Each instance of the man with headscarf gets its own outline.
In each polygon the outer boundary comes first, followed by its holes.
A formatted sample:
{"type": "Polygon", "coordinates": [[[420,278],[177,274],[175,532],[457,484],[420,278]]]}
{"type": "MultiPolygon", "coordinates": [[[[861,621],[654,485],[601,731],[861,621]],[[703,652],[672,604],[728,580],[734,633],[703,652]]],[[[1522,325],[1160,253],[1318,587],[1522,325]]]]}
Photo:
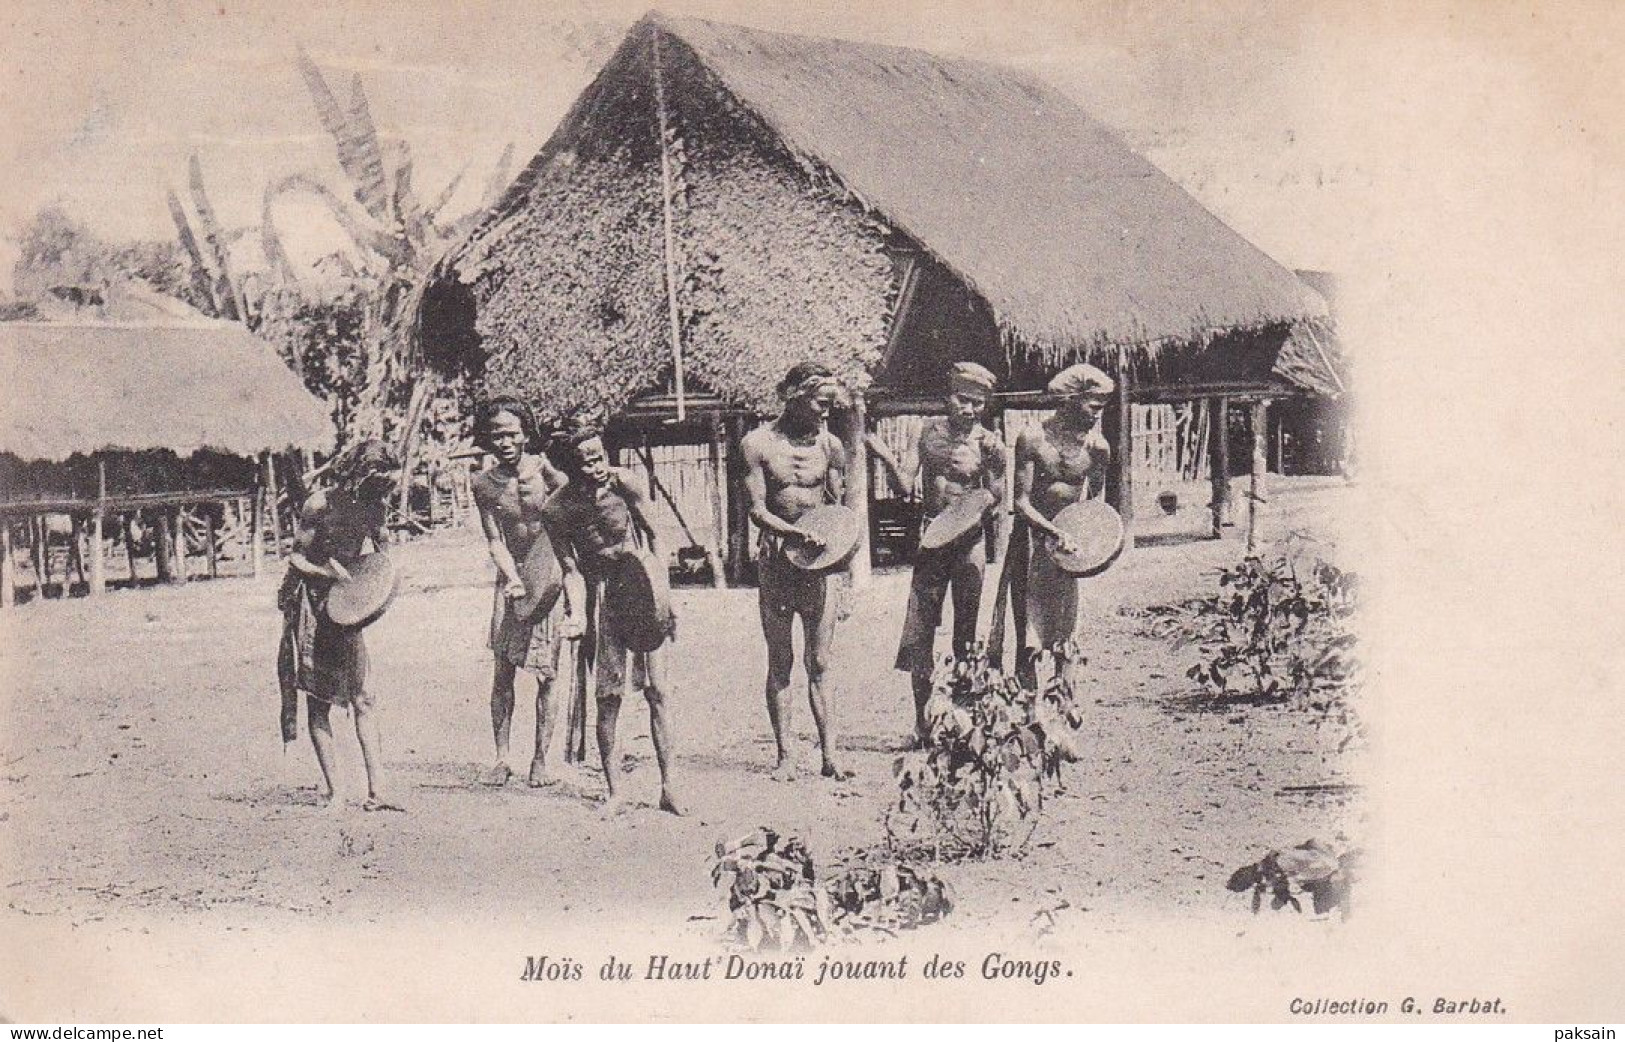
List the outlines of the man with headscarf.
{"type": "MultiPolygon", "coordinates": [[[[917,454],[922,487],[922,523],[926,525],[942,511],[973,495],[984,501],[983,516],[1004,497],[1005,447],[1001,437],[980,422],[997,381],[993,373],[976,363],[960,362],[951,367],[944,417],[928,419],[920,431],[917,454]]],[[[947,594],[952,591],[954,627],[953,651],[956,658],[966,655],[975,643],[985,564],[982,542],[983,527],[979,522],[946,546],[919,551],[915,559],[907,608],[895,668],[910,673],[916,713],[916,734],[922,741],[926,736],[925,706],[931,694],[935,638],[947,594]]]]}
{"type": "MultiPolygon", "coordinates": [[[[1101,495],[1112,450],[1100,429],[1100,417],[1115,387],[1112,378],[1094,366],[1079,363],[1060,372],[1048,383],[1048,391],[1060,399],[1054,415],[1037,429],[1023,432],[1016,443],[1013,510],[1032,535],[1025,585],[1026,620],[1037,639],[1037,650],[1045,650],[1072,639],[1078,627],[1079,580],[1060,567],[1054,553],[1076,551],[1067,535],[1051,522],[1066,506],[1101,495]]],[[[1018,630],[1022,659],[1019,664],[1031,679],[1025,633],[1018,630]]]]}
{"type": "Polygon", "coordinates": [[[789,689],[794,659],[792,636],[795,615],[802,618],[809,700],[822,752],[822,775],[833,778],[846,777],[835,762],[826,701],[826,682],[836,617],[829,575],[801,570],[786,557],[785,549],[798,544],[821,549],[819,537],[796,524],[810,509],[844,501],[847,461],[841,441],[827,429],[826,420],[839,396],[839,386],[831,371],[820,363],[806,362],[792,366],[778,387],[784,406],[778,418],[748,433],[740,446],[746,463],[750,516],[761,532],[758,550],[759,614],[769,657],[765,691],[777,751],[776,778],[794,777],[789,689]]]}

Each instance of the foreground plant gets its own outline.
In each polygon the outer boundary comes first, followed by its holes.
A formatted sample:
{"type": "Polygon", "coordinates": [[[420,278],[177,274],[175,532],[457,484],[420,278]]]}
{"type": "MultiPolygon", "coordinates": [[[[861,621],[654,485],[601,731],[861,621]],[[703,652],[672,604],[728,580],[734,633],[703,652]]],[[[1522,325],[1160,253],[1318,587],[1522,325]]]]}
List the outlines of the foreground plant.
{"type": "Polygon", "coordinates": [[[1082,757],[1079,729],[1084,721],[1069,678],[1082,659],[1069,643],[1040,656],[1037,672],[1051,677],[1042,687],[1030,687],[990,663],[984,648],[939,670],[927,709],[928,736],[921,751],[900,756],[893,767],[900,795],[887,817],[888,835],[895,848],[927,851],[933,859],[994,857],[1023,851],[1038,825],[1047,787],[1059,787],[1061,765],[1082,757]]]}
{"type": "Polygon", "coordinates": [[[1314,914],[1325,914],[1335,909],[1347,920],[1350,913],[1350,898],[1361,856],[1357,848],[1336,852],[1331,846],[1312,839],[1296,847],[1283,851],[1271,851],[1258,861],[1241,867],[1228,880],[1226,889],[1238,893],[1252,892],[1251,908],[1255,915],[1261,910],[1265,894],[1269,895],[1272,911],[1290,907],[1295,911],[1303,912],[1301,897],[1308,896],[1314,914]]]}
{"type": "Polygon", "coordinates": [[[713,885],[728,888],[730,940],[752,950],[785,950],[810,948],[865,933],[893,934],[937,921],[953,909],[952,895],[944,880],[904,863],[839,866],[821,882],[806,843],[764,827],[730,842],[718,842],[712,869],[713,885]]]}
{"type": "Polygon", "coordinates": [[[1299,563],[1287,555],[1268,561],[1250,556],[1234,567],[1220,570],[1216,594],[1189,602],[1183,607],[1174,646],[1197,645],[1202,657],[1186,674],[1220,699],[1277,702],[1299,697],[1338,697],[1357,685],[1359,669],[1351,623],[1357,607],[1357,577],[1325,561],[1316,561],[1301,577],[1299,563]]]}

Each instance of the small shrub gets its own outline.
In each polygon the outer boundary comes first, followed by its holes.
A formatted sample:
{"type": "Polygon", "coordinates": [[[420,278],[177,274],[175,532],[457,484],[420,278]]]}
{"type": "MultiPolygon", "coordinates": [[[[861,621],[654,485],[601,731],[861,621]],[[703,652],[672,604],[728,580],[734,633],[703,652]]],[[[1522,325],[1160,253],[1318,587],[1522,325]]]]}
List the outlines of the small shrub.
{"type": "Polygon", "coordinates": [[[730,941],[752,950],[788,950],[809,948],[868,932],[891,934],[935,922],[953,910],[951,891],[941,879],[905,863],[841,866],[821,882],[806,843],[764,827],[730,842],[718,842],[712,868],[713,884],[728,889],[730,941]]]}
{"type": "Polygon", "coordinates": [[[1041,687],[1033,687],[991,665],[983,648],[939,670],[927,709],[928,735],[922,750],[899,757],[893,768],[900,794],[887,816],[888,837],[895,848],[928,851],[933,859],[993,857],[1023,851],[1037,826],[1047,786],[1059,786],[1061,764],[1082,758],[1078,731],[1083,721],[1068,675],[1070,667],[1083,661],[1069,643],[1042,655],[1038,671],[1049,669],[1052,677],[1041,687]]]}
{"type": "Polygon", "coordinates": [[[1186,674],[1218,698],[1275,702],[1327,692],[1339,693],[1357,683],[1356,639],[1349,626],[1358,604],[1356,576],[1321,560],[1315,563],[1305,578],[1300,578],[1295,560],[1283,556],[1268,563],[1255,556],[1219,573],[1219,592],[1188,604],[1187,623],[1175,640],[1176,646],[1195,643],[1202,657],[1186,674]]]}
{"type": "Polygon", "coordinates": [[[1291,907],[1294,911],[1303,912],[1301,897],[1308,896],[1314,914],[1325,914],[1335,909],[1347,920],[1350,913],[1350,898],[1360,859],[1360,851],[1351,849],[1338,854],[1329,846],[1313,839],[1285,851],[1271,851],[1257,862],[1240,867],[1228,880],[1226,889],[1238,893],[1252,892],[1251,908],[1255,915],[1260,911],[1266,894],[1270,895],[1270,907],[1275,910],[1291,907]]]}

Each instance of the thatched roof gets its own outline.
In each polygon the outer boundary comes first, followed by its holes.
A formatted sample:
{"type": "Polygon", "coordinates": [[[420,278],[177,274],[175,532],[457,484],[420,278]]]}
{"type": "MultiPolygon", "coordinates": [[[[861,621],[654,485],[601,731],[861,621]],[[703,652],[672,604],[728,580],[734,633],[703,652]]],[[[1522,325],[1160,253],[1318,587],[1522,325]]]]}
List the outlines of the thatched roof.
{"type": "Polygon", "coordinates": [[[1022,344],[1047,352],[1084,351],[1102,343],[1140,344],[1225,328],[1324,313],[1324,302],[1300,281],[1228,227],[1108,129],[1057,90],[1011,69],[903,48],[794,36],[696,20],[651,16],[651,21],[687,45],[742,103],[760,115],[795,151],[832,171],[844,184],[958,274],[990,304],[1003,329],[1022,344]]]}
{"type": "Polygon", "coordinates": [[[203,448],[244,456],[292,447],[330,448],[335,436],[325,403],[309,393],[269,345],[236,323],[163,315],[150,321],[0,322],[0,451],[27,460],[57,460],[98,451],[168,449],[183,457],[203,448]]]}
{"type": "MultiPolygon", "coordinates": [[[[640,22],[497,208],[442,265],[437,277],[475,285],[481,305],[538,262],[563,269],[552,284],[590,275],[571,266],[595,249],[559,232],[564,258],[540,258],[537,224],[581,221],[580,208],[602,208],[578,184],[611,152],[644,187],[645,202],[602,214],[600,221],[626,239],[605,244],[642,270],[635,281],[663,294],[658,237],[659,165],[654,97],[656,54],[673,103],[677,160],[689,160],[691,124],[711,125],[695,94],[717,95],[797,175],[808,194],[828,194],[882,235],[930,254],[987,303],[1007,350],[1055,364],[1081,356],[1115,358],[1119,345],[1154,355],[1164,342],[1198,343],[1211,333],[1324,315],[1326,303],[1308,286],[1235,233],[1099,122],[1055,90],[1014,70],[902,48],[802,37],[652,13],[640,22]]],[[[652,384],[670,339],[660,322],[662,298],[654,295],[633,309],[617,298],[613,312],[644,319],[645,350],[663,352],[635,358],[638,378],[652,384]]],[[[522,329],[511,313],[483,324],[509,349],[543,330],[522,329]]],[[[848,321],[857,338],[837,363],[875,359],[874,331],[848,321]]],[[[863,306],[884,313],[895,300],[895,285],[878,292],[865,284],[863,306]]],[[[707,263],[718,251],[688,243],[677,228],[680,257],[707,263]]],[[[730,355],[749,363],[763,337],[739,335],[730,355]]],[[[523,292],[534,309],[552,306],[536,275],[523,292]]],[[[703,193],[685,175],[678,187],[679,208],[703,193]]],[[[782,274],[806,302],[825,290],[782,274]]],[[[550,355],[545,366],[578,376],[572,360],[550,355]]],[[[710,388],[739,401],[726,372],[710,388]]],[[[827,340],[801,335],[802,351],[816,354],[827,340]]],[[[732,219],[748,235],[758,214],[744,213],[732,219]]],[[[695,272],[678,267],[685,289],[695,272]]]]}

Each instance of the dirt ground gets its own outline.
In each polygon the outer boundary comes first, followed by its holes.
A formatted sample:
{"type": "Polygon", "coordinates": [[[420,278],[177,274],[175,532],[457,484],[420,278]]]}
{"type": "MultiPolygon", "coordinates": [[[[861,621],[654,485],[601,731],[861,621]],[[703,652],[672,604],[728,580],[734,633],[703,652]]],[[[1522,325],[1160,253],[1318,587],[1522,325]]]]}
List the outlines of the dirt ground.
{"type": "MultiPolygon", "coordinates": [[[[771,739],[761,691],[765,662],[752,590],[681,589],[675,595],[682,626],[675,659],[678,781],[691,813],[678,819],[654,810],[657,781],[642,703],[628,702],[622,718],[630,812],[604,817],[597,769],[560,765],[558,786],[485,788],[478,777],[491,760],[485,639],[491,569],[474,529],[446,532],[397,548],[408,582],[390,613],[368,632],[389,768],[408,814],[364,814],[359,753],[346,717],[336,715],[344,804],[335,811],[315,807],[316,766],[305,736],[284,750],[277,731],[275,565],[263,576],[27,606],[0,620],[5,675],[0,752],[0,812],[5,918],[136,929],[157,917],[252,930],[297,922],[386,923],[426,912],[517,920],[536,931],[620,913],[695,940],[718,936],[725,905],[707,875],[714,842],[764,824],[805,838],[822,864],[880,844],[895,752],[911,721],[906,677],[890,669],[908,577],[884,572],[857,599],[837,638],[835,720],[852,781],[770,779],[771,739]]],[[[934,931],[1026,928],[1047,909],[1111,925],[1146,914],[1251,917],[1244,899],[1223,889],[1230,871],[1269,848],[1344,832],[1358,840],[1366,812],[1358,786],[1337,794],[1292,794],[1284,788],[1360,779],[1362,747],[1336,752],[1345,734],[1299,711],[1254,707],[1215,712],[1189,709],[1188,655],[1141,634],[1134,610],[1211,590],[1211,568],[1240,556],[1240,528],[1220,542],[1158,540],[1131,552],[1086,590],[1093,756],[1068,769],[1069,792],[1051,803],[1026,858],[942,867],[957,893],[958,911],[934,931]]],[[[1272,488],[1268,533],[1311,532],[1335,558],[1334,521],[1345,515],[1353,492],[1336,479],[1289,479],[1272,488]]],[[[528,760],[533,711],[522,688],[513,757],[528,760]]],[[[816,766],[810,716],[798,701],[805,762],[816,766]]],[[[1193,532],[1201,517],[1180,512],[1193,532]]]]}

